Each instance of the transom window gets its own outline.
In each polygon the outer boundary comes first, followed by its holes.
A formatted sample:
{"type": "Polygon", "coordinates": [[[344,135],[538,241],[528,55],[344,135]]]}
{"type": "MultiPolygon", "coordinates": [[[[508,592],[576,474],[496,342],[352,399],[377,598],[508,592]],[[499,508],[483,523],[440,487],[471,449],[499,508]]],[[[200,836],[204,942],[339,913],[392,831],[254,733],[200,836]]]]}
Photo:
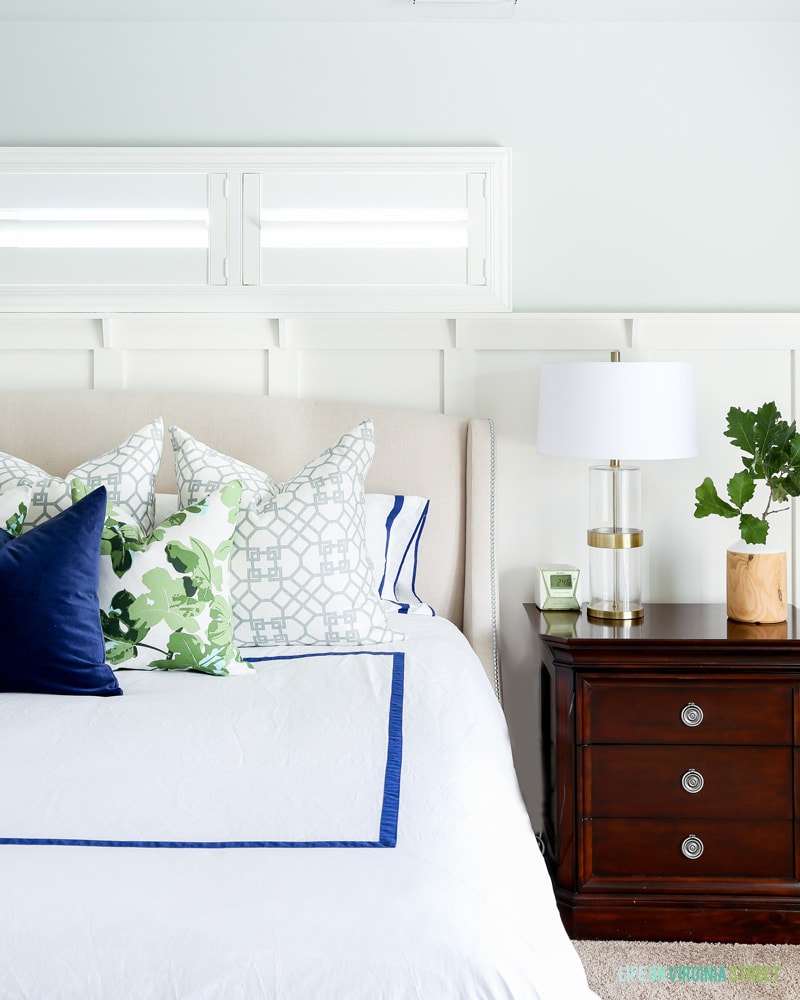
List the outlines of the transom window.
{"type": "Polygon", "coordinates": [[[17,298],[99,293],[127,295],[137,291],[174,300],[206,289],[250,304],[253,309],[376,309],[487,310],[510,309],[509,226],[509,153],[503,149],[162,149],[26,149],[0,148],[0,292],[17,298]]]}

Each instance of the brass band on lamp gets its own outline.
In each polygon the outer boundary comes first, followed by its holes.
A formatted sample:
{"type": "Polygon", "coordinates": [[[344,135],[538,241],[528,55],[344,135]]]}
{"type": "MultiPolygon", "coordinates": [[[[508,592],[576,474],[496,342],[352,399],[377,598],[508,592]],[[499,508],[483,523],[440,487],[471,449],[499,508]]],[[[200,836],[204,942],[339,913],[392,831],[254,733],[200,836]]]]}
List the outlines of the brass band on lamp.
{"type": "Polygon", "coordinates": [[[599,548],[614,549],[635,548],[643,545],[643,531],[639,529],[622,532],[615,532],[605,529],[588,529],[587,534],[587,541],[589,546],[599,548]]]}

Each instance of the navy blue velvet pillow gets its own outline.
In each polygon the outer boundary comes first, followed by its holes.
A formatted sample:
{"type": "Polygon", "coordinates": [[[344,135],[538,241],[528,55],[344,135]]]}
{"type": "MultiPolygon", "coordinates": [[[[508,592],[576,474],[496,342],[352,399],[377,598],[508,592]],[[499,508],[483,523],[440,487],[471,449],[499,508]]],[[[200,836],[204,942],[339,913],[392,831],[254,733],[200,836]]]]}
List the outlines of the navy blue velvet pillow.
{"type": "Polygon", "coordinates": [[[0,691],[60,694],[104,695],[123,694],[112,671],[105,661],[105,645],[101,628],[98,589],[100,539],[106,512],[106,490],[102,486],[75,505],[16,538],[0,531],[0,691]]]}

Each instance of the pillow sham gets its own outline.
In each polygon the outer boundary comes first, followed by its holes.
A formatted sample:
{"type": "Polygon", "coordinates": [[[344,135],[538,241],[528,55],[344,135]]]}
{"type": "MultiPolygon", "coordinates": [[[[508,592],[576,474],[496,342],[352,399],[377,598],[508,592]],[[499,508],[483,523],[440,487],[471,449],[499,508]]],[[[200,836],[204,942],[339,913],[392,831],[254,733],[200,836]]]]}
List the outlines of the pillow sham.
{"type": "Polygon", "coordinates": [[[192,503],[233,475],[243,483],[242,506],[234,535],[231,567],[235,641],[243,645],[383,643],[400,637],[390,629],[374,588],[373,570],[366,550],[364,480],[374,454],[374,424],[367,419],[282,484],[276,483],[270,475],[206,446],[178,427],[169,427],[175,455],[179,503],[192,503]]]}
{"type": "Polygon", "coordinates": [[[0,492],[18,485],[30,485],[33,491],[32,500],[22,531],[27,531],[71,506],[71,481],[78,478],[92,489],[102,485],[107,488],[109,498],[117,508],[135,521],[146,534],[153,530],[154,522],[155,495],[154,488],[160,465],[163,441],[163,421],[158,418],[133,434],[118,446],[73,468],[65,479],[53,476],[24,460],[0,451],[0,492]]]}
{"type": "MultiPolygon", "coordinates": [[[[416,595],[416,581],[419,544],[427,515],[430,501],[421,497],[367,493],[365,497],[365,533],[368,555],[374,571],[375,594],[400,613],[435,616],[435,610],[416,595]]],[[[156,493],[156,519],[158,523],[178,508],[178,497],[174,494],[156,493]]]]}
{"type": "Polygon", "coordinates": [[[0,534],[9,537],[15,537],[20,534],[30,505],[32,490],[27,486],[19,486],[4,492],[0,493],[0,534]]]}
{"type": "Polygon", "coordinates": [[[366,538],[368,551],[375,573],[375,586],[379,597],[401,614],[435,615],[434,609],[418,597],[415,590],[419,545],[429,509],[429,500],[414,496],[375,494],[366,494],[366,538]]]}
{"type": "MultiPolygon", "coordinates": [[[[147,536],[135,525],[120,519],[113,504],[109,503],[98,546],[100,568],[98,586],[100,611],[107,661],[115,667],[193,671],[218,675],[249,673],[253,668],[243,661],[234,641],[230,597],[230,577],[231,539],[241,496],[241,483],[234,481],[170,516],[147,536]]],[[[73,481],[73,498],[78,502],[88,491],[84,483],[73,481]]]]}
{"type": "Polygon", "coordinates": [[[109,696],[123,694],[114,673],[106,663],[98,599],[98,552],[106,506],[106,491],[102,486],[85,497],[81,502],[18,537],[6,536],[0,547],[0,606],[3,610],[3,627],[0,636],[0,691],[11,692],[109,696]]]}

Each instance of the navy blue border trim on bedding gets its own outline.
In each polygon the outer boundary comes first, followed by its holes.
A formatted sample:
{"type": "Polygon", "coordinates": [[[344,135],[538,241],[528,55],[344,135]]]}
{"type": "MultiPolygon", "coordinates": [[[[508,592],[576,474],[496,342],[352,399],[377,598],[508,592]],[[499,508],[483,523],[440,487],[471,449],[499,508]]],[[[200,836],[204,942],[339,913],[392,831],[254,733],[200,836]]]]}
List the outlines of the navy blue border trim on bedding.
{"type": "MultiPolygon", "coordinates": [[[[379,836],[379,840],[325,841],[132,841],[63,838],[0,838],[0,845],[106,847],[129,848],[202,849],[307,848],[392,848],[396,846],[398,828],[402,751],[404,681],[404,654],[400,652],[387,652],[371,650],[348,651],[347,655],[390,656],[392,661],[392,676],[388,720],[387,755],[379,836]]],[[[340,653],[327,652],[277,656],[249,657],[247,662],[260,662],[344,655],[340,653]]]]}

